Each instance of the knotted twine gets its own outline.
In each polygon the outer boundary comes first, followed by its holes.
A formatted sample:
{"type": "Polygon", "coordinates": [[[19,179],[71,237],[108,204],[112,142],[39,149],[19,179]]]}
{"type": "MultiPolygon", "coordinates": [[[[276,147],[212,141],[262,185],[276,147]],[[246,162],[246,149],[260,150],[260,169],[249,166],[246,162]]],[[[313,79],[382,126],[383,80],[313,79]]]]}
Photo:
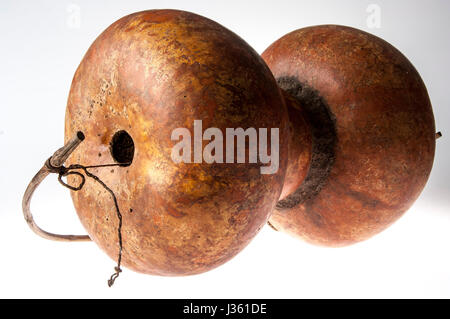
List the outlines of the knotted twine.
{"type": "Polygon", "coordinates": [[[119,247],[117,263],[116,267],[114,269],[116,273],[113,273],[108,281],[108,286],[111,287],[122,271],[121,267],[122,251],[123,247],[122,242],[122,215],[119,208],[116,195],[99,177],[88,171],[89,168],[99,168],[117,166],[126,166],[131,163],[110,164],[96,165],[85,166],[80,164],[73,164],[67,167],[63,166],[59,167],[52,166],[50,159],[45,163],[51,173],[57,173],[60,184],[73,191],[78,191],[82,189],[86,180],[85,176],[77,170],[82,170],[87,177],[91,178],[97,182],[108,192],[109,192],[113,199],[117,217],[119,222],[118,227],[118,237],[119,247]],[[75,175],[81,178],[80,184],[77,186],[70,185],[62,180],[63,177],[66,177],[70,175],[75,175]]]}

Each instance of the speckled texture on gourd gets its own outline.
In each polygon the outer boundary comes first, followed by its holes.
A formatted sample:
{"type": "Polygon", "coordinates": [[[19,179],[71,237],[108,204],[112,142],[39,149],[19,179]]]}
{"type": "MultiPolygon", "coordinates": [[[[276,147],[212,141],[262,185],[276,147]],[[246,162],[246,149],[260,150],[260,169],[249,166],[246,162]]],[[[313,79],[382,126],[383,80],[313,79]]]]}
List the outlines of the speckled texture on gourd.
{"type": "MultiPolygon", "coordinates": [[[[171,158],[171,149],[175,142],[170,139],[172,130],[179,127],[189,128],[193,136],[193,123],[195,119],[203,121],[203,128],[218,127],[225,135],[225,128],[280,128],[280,154],[287,154],[288,133],[287,114],[281,93],[272,74],[260,56],[235,34],[209,19],[187,12],[172,10],[152,10],[129,15],[117,21],[99,36],[89,49],[74,76],[67,107],[65,133],[66,141],[78,130],[84,132],[86,139],[69,159],[69,163],[94,164],[111,163],[110,140],[117,131],[126,130],[133,139],[135,146],[134,161],[129,167],[91,169],[116,193],[123,216],[123,265],[139,272],[162,275],[186,275],[204,272],[227,261],[244,248],[266,222],[280,195],[286,168],[287,156],[281,155],[278,173],[271,175],[260,174],[260,164],[174,163],[171,158]]],[[[117,231],[118,222],[111,197],[95,182],[88,179],[83,190],[72,193],[74,205],[81,221],[91,237],[111,258],[116,259],[118,250],[117,231]]]]}
{"type": "Polygon", "coordinates": [[[414,202],[424,187],[432,167],[435,148],[435,129],[433,113],[425,85],[418,73],[406,57],[386,41],[365,32],[348,27],[328,25],[300,29],[286,35],[272,44],[262,55],[276,78],[290,78],[318,93],[323,99],[335,121],[336,138],[333,157],[334,163],[316,195],[309,198],[300,199],[294,207],[275,210],[269,221],[277,229],[316,244],[331,246],[343,246],[364,240],[380,232],[399,218],[414,202]]]}

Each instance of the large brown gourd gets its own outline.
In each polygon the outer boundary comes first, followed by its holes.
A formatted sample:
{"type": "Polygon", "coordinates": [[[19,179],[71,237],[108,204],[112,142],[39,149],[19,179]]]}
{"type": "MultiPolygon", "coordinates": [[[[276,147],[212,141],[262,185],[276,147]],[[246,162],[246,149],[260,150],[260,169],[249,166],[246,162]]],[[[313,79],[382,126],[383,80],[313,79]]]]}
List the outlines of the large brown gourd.
{"type": "MultiPolygon", "coordinates": [[[[120,19],[105,30],[90,47],[75,74],[68,99],[65,123],[66,142],[78,131],[82,131],[86,138],[69,159],[67,163],[98,164],[133,162],[128,167],[90,169],[115,192],[123,217],[123,265],[139,272],[162,275],[188,275],[204,272],[227,261],[244,248],[266,222],[280,195],[288,158],[281,156],[278,171],[274,174],[260,174],[261,163],[175,163],[171,158],[171,149],[175,143],[170,137],[174,128],[188,128],[193,133],[193,120],[202,120],[203,128],[216,127],[225,132],[225,128],[279,128],[279,154],[287,154],[288,140],[287,114],[280,91],[272,74],[260,56],[238,36],[217,23],[195,14],[176,10],[152,10],[133,14],[120,19]]],[[[118,221],[111,196],[95,181],[88,179],[83,189],[71,194],[80,220],[93,240],[113,259],[118,259],[118,221]]],[[[71,177],[69,183],[77,184],[76,177],[71,177]]]]}
{"type": "Polygon", "coordinates": [[[290,149],[286,180],[291,181],[283,188],[283,195],[269,222],[274,228],[316,244],[331,246],[349,245],[366,239],[380,232],[399,218],[412,204],[423,189],[432,168],[435,146],[435,127],[433,114],[426,88],[417,71],[404,55],[387,42],[375,36],[353,28],[333,25],[323,25],[296,30],[284,36],[272,44],[262,55],[287,97],[292,128],[291,145],[298,145],[290,149]],[[303,149],[298,142],[312,138],[312,147],[305,143],[303,149]]]}
{"type": "MultiPolygon", "coordinates": [[[[150,10],[129,15],[111,25],[92,44],[75,73],[68,100],[65,123],[65,147],[57,151],[32,180],[24,195],[23,206],[25,218],[32,229],[42,237],[67,241],[93,240],[115,261],[122,252],[122,264],[138,272],[162,275],[189,275],[207,271],[227,261],[245,247],[267,221],[274,228],[319,245],[344,246],[364,240],[380,232],[400,217],[412,204],[423,189],[431,170],[435,147],[434,117],[426,88],[415,68],[398,50],[380,38],[350,27],[327,25],[296,30],[276,41],[260,56],[235,34],[213,21],[192,13],[174,10],[150,10]],[[193,122],[201,119],[203,128],[217,128],[225,134],[227,128],[279,128],[278,153],[268,141],[268,153],[279,157],[279,168],[274,174],[261,174],[262,162],[250,163],[248,153],[244,163],[208,163],[191,153],[192,163],[176,162],[171,156],[175,142],[172,134],[176,128],[187,128],[195,138],[196,130],[193,122]],[[121,166],[88,168],[103,182],[87,177],[80,190],[71,192],[76,211],[89,236],[59,235],[48,233],[35,224],[30,211],[30,200],[35,188],[50,173],[58,173],[61,177],[82,167],[65,168],[76,163],[89,165],[117,163],[121,166]],[[113,193],[120,208],[121,218],[117,215],[113,193]]],[[[68,185],[77,185],[82,174],[68,176],[68,185]]],[[[210,141],[202,140],[201,151],[210,141]]],[[[110,284],[120,271],[118,266],[110,284]]],[[[224,137],[223,154],[227,150],[224,137]]],[[[191,143],[195,153],[196,142],[191,143]]]]}

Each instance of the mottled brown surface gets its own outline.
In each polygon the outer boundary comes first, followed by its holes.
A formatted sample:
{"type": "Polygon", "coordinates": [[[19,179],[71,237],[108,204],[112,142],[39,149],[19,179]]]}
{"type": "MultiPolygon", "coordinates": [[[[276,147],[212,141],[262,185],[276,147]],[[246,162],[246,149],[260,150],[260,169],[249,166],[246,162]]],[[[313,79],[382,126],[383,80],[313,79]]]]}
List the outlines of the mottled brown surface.
{"type": "MultiPolygon", "coordinates": [[[[176,142],[170,140],[172,130],[178,127],[188,127],[193,135],[193,119],[203,120],[203,128],[218,127],[224,132],[226,127],[255,127],[280,128],[280,154],[286,154],[288,130],[286,109],[279,107],[282,97],[273,76],[261,58],[238,36],[213,21],[191,13],[171,10],[156,10],[138,13],[122,18],[102,33],[89,49],[74,76],[67,107],[65,135],[66,140],[79,130],[84,132],[86,138],[70,159],[70,163],[99,164],[112,162],[109,146],[112,137],[117,131],[126,130],[133,138],[135,151],[133,163],[128,167],[91,169],[116,193],[123,216],[123,265],[139,272],[162,275],[188,275],[206,271],[227,261],[244,248],[266,222],[280,195],[288,159],[282,155],[278,173],[273,175],[260,175],[260,164],[175,164],[171,158],[171,148],[176,142]]],[[[82,223],[94,241],[115,260],[118,252],[117,229],[118,222],[111,197],[98,185],[88,179],[82,191],[72,193],[74,204],[82,223]]]]}
{"type": "Polygon", "coordinates": [[[334,163],[336,139],[335,118],[330,112],[326,101],[321,97],[317,91],[306,85],[301,84],[295,77],[278,77],[277,82],[284,93],[285,98],[289,101],[295,100],[297,103],[290,103],[289,106],[294,106],[301,110],[301,115],[292,111],[293,107],[288,110],[291,124],[296,126],[290,137],[290,144],[295,146],[290,148],[288,162],[288,169],[287,174],[283,188],[283,193],[286,187],[286,181],[295,180],[298,187],[291,192],[288,192],[286,197],[279,200],[276,207],[281,209],[293,207],[300,203],[302,203],[318,194],[325,183],[328,176],[334,163]],[[293,163],[297,163],[297,172],[294,172],[293,163]],[[296,152],[295,149],[299,150],[303,153],[296,152]]]}
{"type": "Polygon", "coordinates": [[[383,230],[400,217],[412,204],[424,187],[432,167],[435,145],[435,130],[433,114],[426,88],[415,68],[401,53],[385,41],[367,33],[352,28],[339,26],[316,26],[295,31],[279,39],[264,52],[263,57],[276,77],[292,77],[304,85],[313,88],[323,97],[336,121],[336,131],[335,160],[325,184],[317,195],[290,209],[276,210],[269,221],[275,228],[316,244],[331,246],[342,246],[364,240],[383,230]]]}
{"type": "Polygon", "coordinates": [[[311,130],[305,118],[304,110],[295,98],[283,90],[283,94],[288,111],[290,136],[288,158],[288,164],[284,183],[280,199],[281,200],[285,198],[299,188],[306,176],[311,162],[312,139],[311,134],[311,130]]]}

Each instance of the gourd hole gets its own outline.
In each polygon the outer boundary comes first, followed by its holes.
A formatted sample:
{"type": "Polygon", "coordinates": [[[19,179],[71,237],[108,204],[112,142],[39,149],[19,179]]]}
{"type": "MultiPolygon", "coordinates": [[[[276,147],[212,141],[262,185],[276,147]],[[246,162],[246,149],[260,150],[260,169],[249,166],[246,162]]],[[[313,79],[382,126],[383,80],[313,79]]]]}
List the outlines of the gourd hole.
{"type": "Polygon", "coordinates": [[[133,160],[135,147],[134,146],[134,142],[132,138],[124,129],[120,131],[116,132],[112,138],[110,145],[110,149],[113,160],[118,163],[122,166],[130,166],[133,160]]]}

